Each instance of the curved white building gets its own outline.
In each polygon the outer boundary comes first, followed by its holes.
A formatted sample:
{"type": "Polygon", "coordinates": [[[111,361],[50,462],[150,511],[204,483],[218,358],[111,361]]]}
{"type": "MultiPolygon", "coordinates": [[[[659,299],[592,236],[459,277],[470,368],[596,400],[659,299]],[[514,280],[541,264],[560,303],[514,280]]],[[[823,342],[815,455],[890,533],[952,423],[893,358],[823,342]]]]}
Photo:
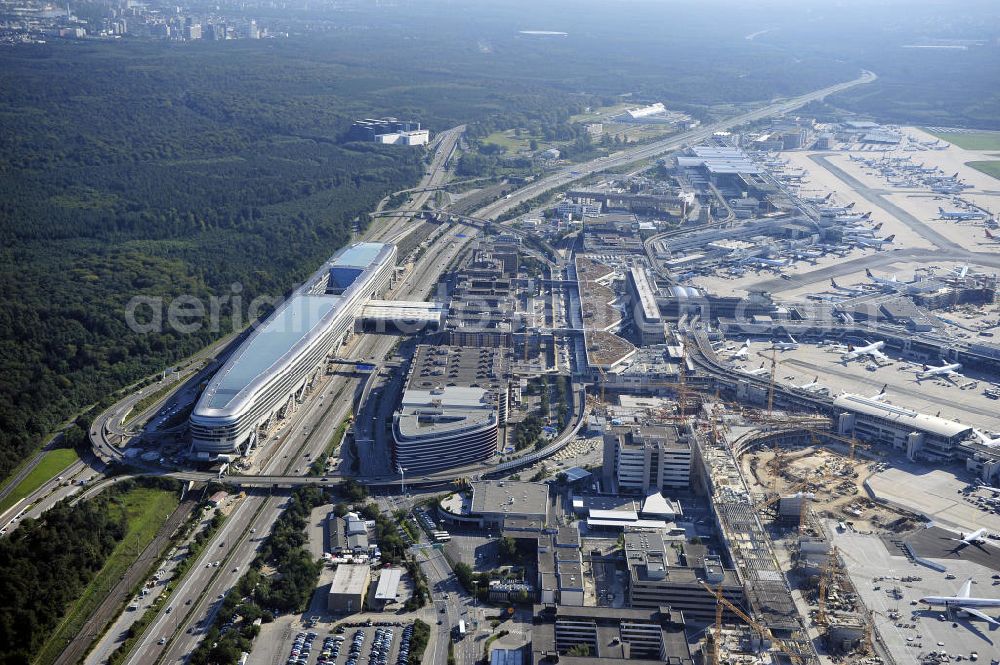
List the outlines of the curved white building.
{"type": "Polygon", "coordinates": [[[393,464],[413,476],[489,461],[498,453],[498,432],[506,422],[509,364],[509,349],[450,346],[421,346],[417,347],[411,360],[407,385],[393,420],[393,464]]]}
{"type": "Polygon", "coordinates": [[[213,377],[192,412],[189,423],[194,451],[206,453],[246,452],[256,441],[258,430],[286,411],[316,374],[324,368],[327,357],[342,345],[362,308],[368,301],[379,297],[387,290],[395,267],[396,246],[382,243],[357,243],[338,252],[303,286],[250,335],[213,377]]]}
{"type": "Polygon", "coordinates": [[[393,429],[394,446],[393,461],[395,466],[414,476],[487,461],[497,454],[499,425],[497,397],[485,388],[445,387],[429,390],[405,390],[400,409],[394,416],[393,429]]]}

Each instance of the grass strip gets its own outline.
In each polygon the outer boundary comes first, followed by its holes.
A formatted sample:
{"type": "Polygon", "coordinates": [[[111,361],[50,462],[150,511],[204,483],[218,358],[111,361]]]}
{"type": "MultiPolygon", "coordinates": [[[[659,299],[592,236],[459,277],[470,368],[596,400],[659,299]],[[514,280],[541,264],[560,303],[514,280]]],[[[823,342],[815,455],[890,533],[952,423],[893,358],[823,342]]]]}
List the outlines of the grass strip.
{"type": "Polygon", "coordinates": [[[0,513],[4,512],[35,491],[50,479],[79,459],[77,452],[73,449],[55,449],[44,453],[43,458],[35,468],[31,470],[28,474],[0,503],[0,513]]]}
{"type": "Polygon", "coordinates": [[[34,665],[47,665],[55,661],[71,639],[75,636],[112,587],[122,578],[129,567],[155,537],[161,527],[180,502],[177,492],[171,490],[138,487],[127,492],[122,500],[109,504],[109,510],[124,511],[127,519],[127,529],[125,537],[115,548],[101,569],[77,600],[71,606],[62,620],[46,641],[33,661],[34,665]]]}
{"type": "Polygon", "coordinates": [[[1000,160],[989,160],[985,161],[975,161],[967,162],[966,165],[971,167],[996,179],[1000,180],[1000,160]]]}

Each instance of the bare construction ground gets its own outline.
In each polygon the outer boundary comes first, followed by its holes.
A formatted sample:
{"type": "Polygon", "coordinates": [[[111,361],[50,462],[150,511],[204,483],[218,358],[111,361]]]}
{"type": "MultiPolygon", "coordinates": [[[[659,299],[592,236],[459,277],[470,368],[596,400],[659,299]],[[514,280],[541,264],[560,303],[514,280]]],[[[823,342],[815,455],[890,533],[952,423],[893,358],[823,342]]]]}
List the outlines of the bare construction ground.
{"type": "Polygon", "coordinates": [[[781,494],[790,494],[802,491],[814,495],[810,508],[814,516],[830,518],[839,521],[850,521],[860,530],[884,529],[889,523],[905,517],[903,513],[875,503],[866,496],[863,484],[877,467],[877,463],[860,457],[852,461],[846,455],[821,447],[808,447],[796,450],[765,450],[746,455],[741,461],[745,477],[756,482],[757,490],[770,496],[774,492],[781,494]]]}

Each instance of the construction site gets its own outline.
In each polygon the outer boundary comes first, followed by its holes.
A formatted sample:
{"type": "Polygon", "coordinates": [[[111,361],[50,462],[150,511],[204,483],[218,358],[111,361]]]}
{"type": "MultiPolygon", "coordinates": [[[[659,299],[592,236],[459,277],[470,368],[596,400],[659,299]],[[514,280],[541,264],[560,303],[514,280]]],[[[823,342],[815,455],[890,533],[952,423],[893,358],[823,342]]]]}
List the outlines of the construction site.
{"type": "Polygon", "coordinates": [[[701,448],[706,484],[717,516],[719,529],[747,590],[747,605],[766,630],[744,617],[751,628],[716,626],[707,651],[721,662],[765,662],[776,657],[793,663],[822,662],[871,663],[894,662],[873,628],[874,624],[833,541],[834,532],[845,529],[897,533],[913,528],[918,522],[909,515],[868,499],[863,481],[885,464],[857,441],[837,439],[819,419],[712,406],[701,448]]]}

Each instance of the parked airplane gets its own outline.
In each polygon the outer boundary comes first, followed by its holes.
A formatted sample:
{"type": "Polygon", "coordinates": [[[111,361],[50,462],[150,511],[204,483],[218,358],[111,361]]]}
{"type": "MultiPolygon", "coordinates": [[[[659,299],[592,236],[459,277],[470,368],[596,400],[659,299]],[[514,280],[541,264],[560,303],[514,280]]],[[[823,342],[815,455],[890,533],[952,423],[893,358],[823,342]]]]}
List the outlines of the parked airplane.
{"type": "Polygon", "coordinates": [[[994,436],[981,430],[976,429],[974,432],[980,440],[983,445],[990,446],[1000,446],[1000,435],[994,436]]]}
{"type": "Polygon", "coordinates": [[[801,197],[801,200],[806,203],[814,204],[818,205],[826,202],[832,197],[832,192],[823,197],[815,197],[805,196],[801,197]]]}
{"type": "Polygon", "coordinates": [[[925,596],[919,601],[932,607],[937,606],[942,606],[950,613],[956,610],[961,611],[985,621],[993,625],[1000,625],[996,619],[974,608],[981,608],[1000,607],[1000,599],[972,597],[971,592],[972,580],[971,578],[964,583],[956,596],[925,596]]]}
{"type": "Polygon", "coordinates": [[[837,284],[834,278],[831,278],[830,282],[832,287],[837,290],[845,293],[848,295],[860,295],[868,292],[865,289],[844,287],[837,284]]]}
{"type": "Polygon", "coordinates": [[[833,221],[837,223],[854,223],[866,221],[870,218],[871,212],[866,212],[862,214],[839,214],[833,216],[833,221]]]}
{"type": "Polygon", "coordinates": [[[730,356],[730,359],[735,360],[745,360],[748,356],[750,347],[749,345],[749,341],[745,341],[741,347],[730,356]]]}
{"type": "Polygon", "coordinates": [[[986,217],[985,213],[979,212],[953,211],[945,211],[942,207],[938,207],[940,219],[953,220],[971,220],[982,219],[986,217]]]}
{"type": "Polygon", "coordinates": [[[966,265],[962,265],[958,266],[949,271],[960,279],[964,279],[970,271],[970,266],[966,265]]]}
{"type": "Polygon", "coordinates": [[[752,370],[744,370],[743,373],[750,376],[761,376],[767,374],[771,371],[769,368],[764,367],[764,362],[762,362],[760,366],[752,370]]]}
{"type": "Polygon", "coordinates": [[[879,285],[895,289],[899,287],[900,283],[895,275],[888,279],[875,276],[871,271],[872,270],[866,268],[865,272],[867,277],[872,281],[879,285]]]}
{"type": "Polygon", "coordinates": [[[930,188],[933,192],[941,194],[959,194],[969,187],[961,184],[952,184],[950,185],[934,185],[930,188]]]}
{"type": "Polygon", "coordinates": [[[993,235],[989,229],[985,229],[985,237],[989,240],[993,241],[994,242],[1000,242],[1000,237],[993,235]]]}
{"type": "Polygon", "coordinates": [[[818,387],[819,386],[818,375],[811,382],[804,384],[794,386],[799,389],[810,391],[818,387]]]}
{"type": "Polygon", "coordinates": [[[784,267],[788,265],[789,260],[784,258],[774,259],[759,257],[753,257],[745,260],[744,262],[765,267],[784,267]]]}
{"type": "Polygon", "coordinates": [[[960,537],[951,539],[968,544],[978,544],[986,541],[985,537],[988,532],[986,528],[982,528],[968,534],[960,533],[960,537]]]}
{"type": "Polygon", "coordinates": [[[833,217],[839,215],[848,214],[854,208],[855,204],[853,201],[852,203],[846,206],[841,206],[833,207],[829,206],[821,208],[820,211],[821,216],[828,217],[833,217]]]}
{"type": "Polygon", "coordinates": [[[882,238],[862,237],[847,238],[848,240],[857,244],[863,247],[872,248],[877,250],[881,250],[884,244],[891,244],[894,240],[894,234],[882,238]]]}
{"type": "Polygon", "coordinates": [[[961,376],[958,371],[962,369],[961,363],[942,364],[937,367],[931,367],[925,364],[922,367],[916,374],[918,381],[929,378],[938,377],[942,377],[952,381],[957,376],[961,376]]]}
{"type": "Polygon", "coordinates": [[[878,341],[873,343],[869,343],[861,347],[854,347],[848,344],[847,352],[843,354],[842,359],[845,362],[866,356],[871,356],[875,358],[884,359],[888,358],[880,351],[885,345],[885,341],[878,341]]]}
{"type": "Polygon", "coordinates": [[[797,350],[799,347],[799,343],[788,333],[789,341],[788,342],[772,341],[772,349],[779,350],[797,350]]]}

